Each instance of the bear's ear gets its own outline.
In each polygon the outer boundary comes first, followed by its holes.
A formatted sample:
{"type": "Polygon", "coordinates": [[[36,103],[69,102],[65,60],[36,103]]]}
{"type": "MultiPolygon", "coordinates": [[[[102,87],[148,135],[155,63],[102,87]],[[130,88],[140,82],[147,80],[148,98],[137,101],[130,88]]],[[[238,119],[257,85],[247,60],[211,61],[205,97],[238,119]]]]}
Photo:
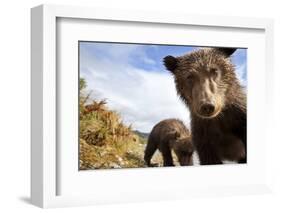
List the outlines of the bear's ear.
{"type": "Polygon", "coordinates": [[[229,57],[238,49],[236,48],[217,48],[218,51],[222,53],[227,57],[229,57]]]}
{"type": "Polygon", "coordinates": [[[174,57],[169,55],[167,56],[163,59],[164,64],[167,69],[168,70],[172,72],[174,72],[174,71],[177,67],[177,59],[174,57]]]}
{"type": "Polygon", "coordinates": [[[173,130],[167,134],[170,135],[167,137],[173,140],[178,140],[176,139],[180,138],[180,133],[178,131],[174,130],[173,130]]]}
{"type": "Polygon", "coordinates": [[[175,138],[176,139],[180,138],[180,133],[177,131],[176,130],[174,134],[175,138]]]}

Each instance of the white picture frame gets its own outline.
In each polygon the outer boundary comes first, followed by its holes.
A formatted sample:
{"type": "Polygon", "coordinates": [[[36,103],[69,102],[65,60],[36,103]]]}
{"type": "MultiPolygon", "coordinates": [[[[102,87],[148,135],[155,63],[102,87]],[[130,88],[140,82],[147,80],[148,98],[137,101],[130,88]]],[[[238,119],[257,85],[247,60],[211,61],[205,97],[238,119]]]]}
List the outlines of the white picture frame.
{"type": "MultiPolygon", "coordinates": [[[[31,9],[31,35],[32,79],[31,128],[32,132],[31,155],[31,200],[33,204],[44,208],[122,202],[136,202],[149,200],[181,199],[190,197],[232,195],[248,194],[270,192],[271,181],[270,160],[270,153],[263,151],[262,147],[270,147],[272,123],[269,114],[273,113],[272,109],[273,101],[270,93],[274,76],[273,69],[273,21],[269,19],[264,19],[233,17],[223,17],[196,15],[164,13],[156,13],[145,11],[129,11],[67,6],[42,5],[31,9]],[[86,186],[81,186],[81,193],[71,193],[71,191],[78,191],[74,181],[64,187],[69,189],[67,193],[60,193],[59,186],[66,179],[61,179],[60,174],[66,168],[65,164],[60,164],[60,151],[57,142],[59,133],[57,129],[58,113],[58,89],[61,83],[57,76],[58,62],[58,22],[61,18],[69,20],[93,20],[118,22],[118,26],[124,23],[145,23],[170,27],[177,26],[193,26],[202,28],[223,29],[227,31],[252,30],[263,33],[260,39],[261,51],[258,56],[262,64],[258,75],[257,82],[263,82],[264,87],[256,88],[262,95],[262,102],[256,113],[261,113],[265,106],[269,112],[266,116],[262,117],[263,126],[252,126],[258,130],[264,126],[265,130],[260,138],[255,137],[251,138],[258,140],[257,151],[253,153],[253,159],[261,159],[260,167],[256,168],[255,164],[249,163],[248,167],[230,167],[225,170],[230,173],[245,172],[245,181],[242,179],[232,185],[228,182],[204,184],[193,182],[193,187],[182,184],[188,175],[194,178],[211,173],[219,175],[220,166],[205,167],[204,170],[175,168],[149,169],[114,171],[107,174],[104,170],[101,177],[91,175],[92,180],[96,177],[100,180],[115,176],[115,178],[124,179],[129,185],[111,190],[107,189],[88,194],[86,186]],[[130,182],[126,180],[126,172],[132,179],[144,174],[143,178],[148,183],[150,176],[160,177],[163,181],[158,184],[149,186],[150,190],[149,194],[145,193],[147,189],[142,183],[135,193],[130,182]],[[168,182],[169,178],[178,178],[178,184],[167,183],[164,188],[163,182],[168,182]],[[264,174],[254,179],[249,174],[253,168],[253,174],[264,174]]],[[[89,181],[90,174],[84,173],[83,180],[89,181]]],[[[258,86],[254,82],[250,88],[250,95],[253,88],[258,86]]],[[[69,178],[71,182],[76,180],[69,178]]],[[[254,101],[250,98],[250,103],[254,101]]]]}

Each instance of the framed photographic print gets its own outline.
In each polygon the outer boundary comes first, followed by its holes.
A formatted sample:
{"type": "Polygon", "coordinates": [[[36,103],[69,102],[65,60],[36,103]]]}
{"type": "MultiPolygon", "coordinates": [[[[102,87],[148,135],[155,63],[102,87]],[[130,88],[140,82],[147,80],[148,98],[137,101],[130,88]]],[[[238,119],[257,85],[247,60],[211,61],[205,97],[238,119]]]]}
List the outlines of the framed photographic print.
{"type": "Polygon", "coordinates": [[[32,37],[32,132],[31,193],[32,203],[41,207],[52,207],[124,202],[138,202],[148,200],[162,200],[215,195],[248,194],[270,192],[270,160],[268,151],[270,146],[271,117],[267,114],[273,102],[270,92],[273,75],[272,50],[273,46],[272,35],[273,25],[270,19],[205,16],[193,16],[185,14],[165,14],[140,11],[102,10],[98,8],[87,8],[44,5],[32,9],[32,37]]]}

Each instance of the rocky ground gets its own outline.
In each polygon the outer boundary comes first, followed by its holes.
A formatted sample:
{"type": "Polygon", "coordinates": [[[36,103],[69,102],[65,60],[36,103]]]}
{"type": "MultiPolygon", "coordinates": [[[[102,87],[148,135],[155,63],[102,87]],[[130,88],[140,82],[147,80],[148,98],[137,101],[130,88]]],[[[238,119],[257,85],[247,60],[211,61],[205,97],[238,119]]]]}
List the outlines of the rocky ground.
{"type": "MultiPolygon", "coordinates": [[[[117,168],[115,169],[122,168],[143,168],[147,167],[144,161],[144,152],[146,143],[138,143],[134,146],[134,150],[127,150],[125,154],[118,154],[113,148],[107,147],[99,147],[87,144],[84,140],[80,140],[80,169],[83,170],[104,169],[117,168]]],[[[151,161],[156,167],[163,167],[163,161],[161,153],[157,150],[154,155],[151,161]]],[[[196,152],[193,157],[194,165],[199,165],[199,161],[196,152]]],[[[177,159],[176,155],[172,152],[175,166],[180,166],[177,159]]]]}

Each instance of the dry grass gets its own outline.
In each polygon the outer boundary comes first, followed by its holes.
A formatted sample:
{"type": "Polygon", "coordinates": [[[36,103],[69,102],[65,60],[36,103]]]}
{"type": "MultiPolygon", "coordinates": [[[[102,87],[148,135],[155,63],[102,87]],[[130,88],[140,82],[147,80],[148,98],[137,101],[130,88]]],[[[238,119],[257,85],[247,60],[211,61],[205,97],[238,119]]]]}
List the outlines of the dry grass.
{"type": "Polygon", "coordinates": [[[124,125],[118,113],[114,111],[109,110],[106,105],[107,104],[105,100],[89,100],[89,92],[87,95],[84,89],[85,89],[86,85],[80,88],[80,169],[84,170],[87,169],[121,168],[144,167],[143,156],[143,149],[144,140],[137,135],[133,133],[131,127],[124,125]]]}

